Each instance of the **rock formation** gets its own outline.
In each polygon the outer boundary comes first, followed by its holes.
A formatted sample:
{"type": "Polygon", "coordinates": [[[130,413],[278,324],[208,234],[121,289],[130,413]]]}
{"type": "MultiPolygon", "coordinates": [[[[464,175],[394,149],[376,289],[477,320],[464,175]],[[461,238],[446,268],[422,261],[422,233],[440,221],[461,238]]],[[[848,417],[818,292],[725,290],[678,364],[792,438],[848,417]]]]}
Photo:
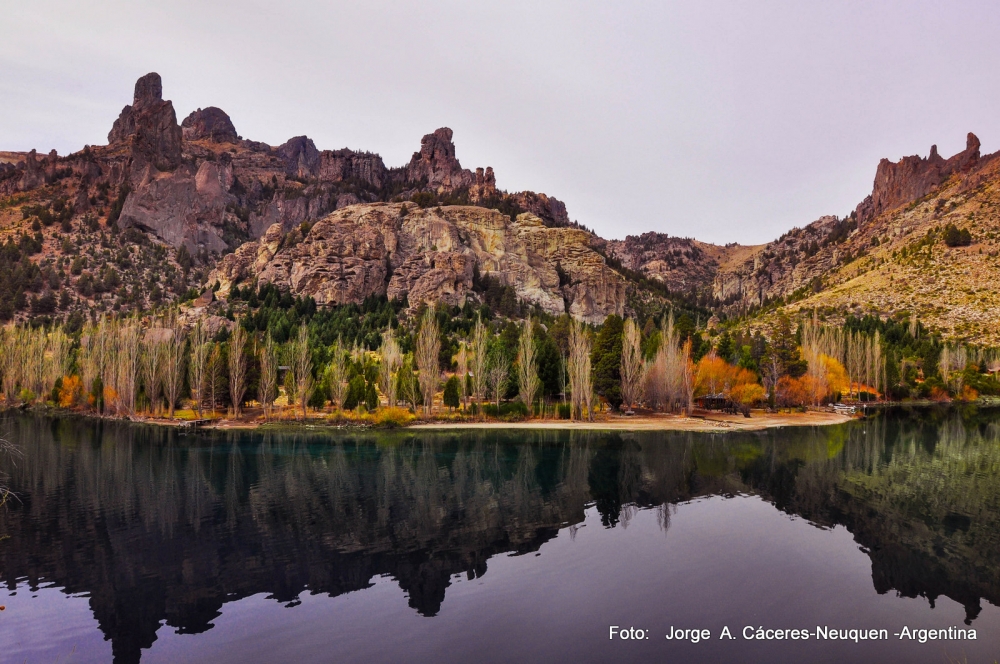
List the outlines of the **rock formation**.
{"type": "Polygon", "coordinates": [[[149,73],[136,82],[132,106],[125,106],[108,135],[109,144],[129,144],[133,163],[132,172],[137,173],[150,165],[161,171],[171,170],[180,164],[182,149],[182,131],[177,122],[172,102],[162,100],[162,83],[158,73],[149,73]]]}
{"type": "Polygon", "coordinates": [[[938,154],[936,145],[932,145],[929,156],[925,159],[916,155],[904,157],[898,162],[882,159],[877,168],[872,194],[864,199],[856,208],[856,217],[860,224],[866,223],[881,213],[921,198],[937,188],[953,173],[967,170],[980,159],[980,141],[971,131],[967,136],[967,148],[946,160],[938,154]]]}
{"type": "Polygon", "coordinates": [[[456,157],[456,150],[452,141],[453,133],[451,129],[444,127],[422,137],[420,151],[414,153],[409,164],[406,168],[406,179],[410,182],[426,181],[426,185],[435,191],[452,191],[472,185],[475,181],[473,174],[467,169],[463,169],[456,157]]]}
{"type": "Polygon", "coordinates": [[[217,107],[208,107],[204,109],[198,109],[187,116],[181,124],[183,137],[185,141],[206,140],[222,143],[235,143],[240,140],[232,121],[226,113],[217,107]]]}
{"type": "Polygon", "coordinates": [[[298,295],[310,295],[320,304],[359,303],[371,294],[408,299],[411,306],[438,301],[460,306],[469,298],[477,299],[475,277],[477,271],[513,288],[518,298],[555,315],[566,312],[583,321],[599,323],[609,314],[624,314],[626,283],[589,244],[591,235],[579,229],[546,227],[538,217],[524,212],[513,222],[501,212],[472,206],[450,206],[421,210],[410,204],[366,204],[341,209],[315,223],[304,238],[298,239],[298,229],[285,237],[279,224],[271,226],[260,241],[248,243],[222,259],[207,281],[220,284],[220,295],[225,296],[235,283],[256,280],[260,283],[274,283],[298,295]]]}

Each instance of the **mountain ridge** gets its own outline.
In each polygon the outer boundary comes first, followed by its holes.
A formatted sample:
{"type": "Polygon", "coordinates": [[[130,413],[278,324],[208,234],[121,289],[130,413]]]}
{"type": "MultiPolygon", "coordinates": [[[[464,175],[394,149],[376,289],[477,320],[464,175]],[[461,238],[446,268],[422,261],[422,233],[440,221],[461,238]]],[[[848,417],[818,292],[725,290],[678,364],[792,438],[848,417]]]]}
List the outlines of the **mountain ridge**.
{"type": "MultiPolygon", "coordinates": [[[[530,302],[554,311],[553,298],[563,297],[566,309],[589,321],[630,308],[629,294],[659,284],[658,296],[692,298],[732,318],[783,306],[794,312],[805,306],[846,307],[851,297],[873,297],[846,267],[875,253],[887,278],[906,272],[900,257],[911,231],[899,232],[899,212],[932,198],[935,206],[908,225],[939,236],[943,222],[968,231],[976,241],[993,232],[992,189],[999,179],[996,154],[981,156],[978,137],[968,133],[966,149],[945,160],[933,145],[927,157],[913,156],[879,162],[871,191],[848,217],[824,216],[763,245],[719,245],[654,232],[608,241],[570,220],[565,203],[544,193],[502,191],[491,167],[467,169],[458,161],[453,132],[445,126],[425,135],[407,165],[387,167],[379,154],[348,149],[320,150],[308,136],[297,136],[276,147],[242,138],[226,112],[216,107],[197,108],[179,122],[171,101],[164,99],[160,76],[152,72],[136,81],[132,104],[125,106],[111,127],[107,146],[90,146],[70,155],[0,152],[0,240],[16,244],[18,265],[5,268],[21,291],[0,302],[0,318],[91,309],[153,306],[161,297],[211,285],[226,258],[246,244],[297,234],[313,252],[331,251],[321,239],[309,241],[309,230],[347,207],[358,206],[354,219],[377,213],[379,206],[409,204],[429,226],[404,234],[424,256],[422,271],[410,280],[414,284],[448,264],[454,266],[436,290],[417,288],[425,300],[448,299],[456,292],[475,299],[468,270],[491,274],[530,302]],[[504,256],[493,247],[481,252],[459,241],[456,254],[445,261],[433,242],[421,243],[462,215],[477,217],[483,228],[504,219],[503,237],[552,229],[576,229],[584,233],[565,235],[579,251],[593,252],[583,273],[558,263],[558,283],[537,291],[517,275],[539,274],[538,264],[552,258],[528,250],[511,269],[493,269],[504,256]],[[595,277],[607,270],[628,286],[609,299],[597,295],[595,277]],[[87,284],[105,278],[114,297],[90,293],[87,284]],[[108,247],[115,234],[125,234],[141,249],[108,247]],[[170,278],[157,275],[146,252],[161,255],[170,278]],[[77,259],[96,242],[101,248],[81,270],[77,259]],[[448,212],[456,205],[498,211],[498,218],[483,212],[448,212]],[[590,291],[567,298],[567,287],[587,283],[590,291]],[[108,266],[119,267],[125,284],[117,287],[108,266]],[[124,265],[144,262],[146,267],[136,276],[124,265]],[[965,216],[952,213],[958,196],[965,216]],[[55,305],[35,306],[44,297],[55,305]]],[[[920,292],[907,299],[885,298],[866,310],[884,317],[921,309],[928,315],[945,305],[934,292],[920,292]]],[[[409,293],[388,287],[394,270],[405,261],[388,250],[383,258],[395,266],[385,271],[384,285],[357,293],[409,293]]],[[[342,248],[314,257],[339,264],[352,253],[342,248]]],[[[942,328],[961,337],[957,324],[937,315],[942,328]]],[[[993,314],[992,304],[977,309],[976,319],[993,314]]],[[[264,267],[245,278],[277,273],[264,267]]],[[[328,287],[316,285],[302,291],[331,292],[328,287]]],[[[991,276],[998,268],[991,263],[981,267],[991,276]]],[[[278,285],[292,288],[291,275],[278,285]]]]}

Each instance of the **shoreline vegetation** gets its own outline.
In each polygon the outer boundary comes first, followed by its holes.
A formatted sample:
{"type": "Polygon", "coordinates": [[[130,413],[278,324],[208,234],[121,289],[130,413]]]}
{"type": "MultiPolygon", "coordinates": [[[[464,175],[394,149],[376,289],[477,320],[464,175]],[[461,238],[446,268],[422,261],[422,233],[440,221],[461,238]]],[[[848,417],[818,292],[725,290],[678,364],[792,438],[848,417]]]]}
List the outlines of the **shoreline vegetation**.
{"type": "Polygon", "coordinates": [[[599,324],[588,324],[565,314],[551,316],[502,295],[495,306],[428,304],[409,307],[406,301],[375,299],[361,303],[319,308],[311,298],[294,297],[270,284],[231,289],[227,317],[206,317],[195,307],[166,309],[145,315],[99,316],[79,324],[12,324],[0,329],[0,406],[187,427],[256,428],[270,423],[347,428],[471,428],[720,431],[845,422],[854,408],[912,400],[973,402],[1000,393],[1000,350],[947,344],[922,329],[916,319],[850,319],[842,326],[826,324],[816,313],[796,322],[781,316],[767,335],[721,322],[665,307],[641,326],[638,319],[611,315],[599,324]]]}

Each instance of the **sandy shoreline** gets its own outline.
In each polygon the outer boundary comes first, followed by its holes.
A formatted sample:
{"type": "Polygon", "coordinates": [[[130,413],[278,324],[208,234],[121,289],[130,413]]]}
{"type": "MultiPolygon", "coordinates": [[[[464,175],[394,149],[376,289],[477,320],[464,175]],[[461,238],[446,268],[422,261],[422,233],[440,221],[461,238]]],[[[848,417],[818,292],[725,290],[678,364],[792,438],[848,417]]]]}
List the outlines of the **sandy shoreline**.
{"type": "MultiPolygon", "coordinates": [[[[415,421],[396,427],[396,430],[566,430],[595,431],[684,431],[701,432],[752,431],[791,426],[820,426],[841,424],[850,421],[851,417],[832,412],[820,411],[781,413],[768,413],[761,410],[753,412],[750,418],[716,412],[700,412],[690,418],[680,415],[655,414],[626,417],[617,415],[604,417],[593,422],[549,419],[514,422],[492,421],[415,421]]],[[[268,421],[254,418],[237,420],[223,418],[200,422],[195,428],[202,430],[239,430],[252,431],[256,429],[286,426],[313,429],[364,429],[377,430],[384,428],[364,423],[338,422],[323,418],[312,417],[302,420],[281,418],[268,421]]],[[[134,417],[131,422],[150,425],[184,429],[194,424],[187,420],[144,417],[134,417]]]]}
{"type": "Polygon", "coordinates": [[[496,429],[510,429],[618,431],[694,431],[707,432],[730,431],[750,431],[789,426],[816,426],[840,424],[850,421],[850,416],[829,412],[810,411],[803,413],[768,413],[755,411],[750,419],[739,415],[730,415],[719,413],[711,413],[701,417],[689,417],[670,415],[619,417],[591,422],[560,420],[536,420],[521,422],[440,422],[414,423],[405,428],[421,430],[496,429]]]}

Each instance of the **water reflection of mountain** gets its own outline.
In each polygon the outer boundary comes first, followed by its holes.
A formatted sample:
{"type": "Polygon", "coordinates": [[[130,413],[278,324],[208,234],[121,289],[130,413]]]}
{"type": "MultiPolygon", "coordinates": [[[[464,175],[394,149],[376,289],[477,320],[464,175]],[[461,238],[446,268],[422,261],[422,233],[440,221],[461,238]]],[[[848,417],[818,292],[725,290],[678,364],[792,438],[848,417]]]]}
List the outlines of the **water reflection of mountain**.
{"type": "Polygon", "coordinates": [[[987,416],[937,413],[920,418],[893,416],[833,429],[796,429],[748,435],[536,433],[529,440],[505,434],[412,434],[330,437],[284,434],[220,434],[185,436],[165,430],[77,420],[14,419],[5,427],[24,449],[24,458],[7,469],[24,502],[0,514],[0,532],[11,536],[0,544],[0,579],[12,586],[15,579],[50,580],[72,593],[89,592],[92,610],[120,661],[135,661],[153,641],[161,621],[186,633],[207,630],[224,602],[262,592],[291,603],[304,590],[335,595],[369,586],[376,575],[390,574],[407,593],[411,607],[427,616],[438,613],[453,575],[482,576],[491,555],[535,551],[562,528],[581,522],[587,505],[594,504],[606,526],[626,526],[636,509],[656,508],[666,529],[671,505],[701,495],[754,492],[821,525],[844,524],[871,553],[875,589],[908,595],[949,596],[963,603],[974,618],[982,597],[999,604],[1000,428],[987,416]]]}

